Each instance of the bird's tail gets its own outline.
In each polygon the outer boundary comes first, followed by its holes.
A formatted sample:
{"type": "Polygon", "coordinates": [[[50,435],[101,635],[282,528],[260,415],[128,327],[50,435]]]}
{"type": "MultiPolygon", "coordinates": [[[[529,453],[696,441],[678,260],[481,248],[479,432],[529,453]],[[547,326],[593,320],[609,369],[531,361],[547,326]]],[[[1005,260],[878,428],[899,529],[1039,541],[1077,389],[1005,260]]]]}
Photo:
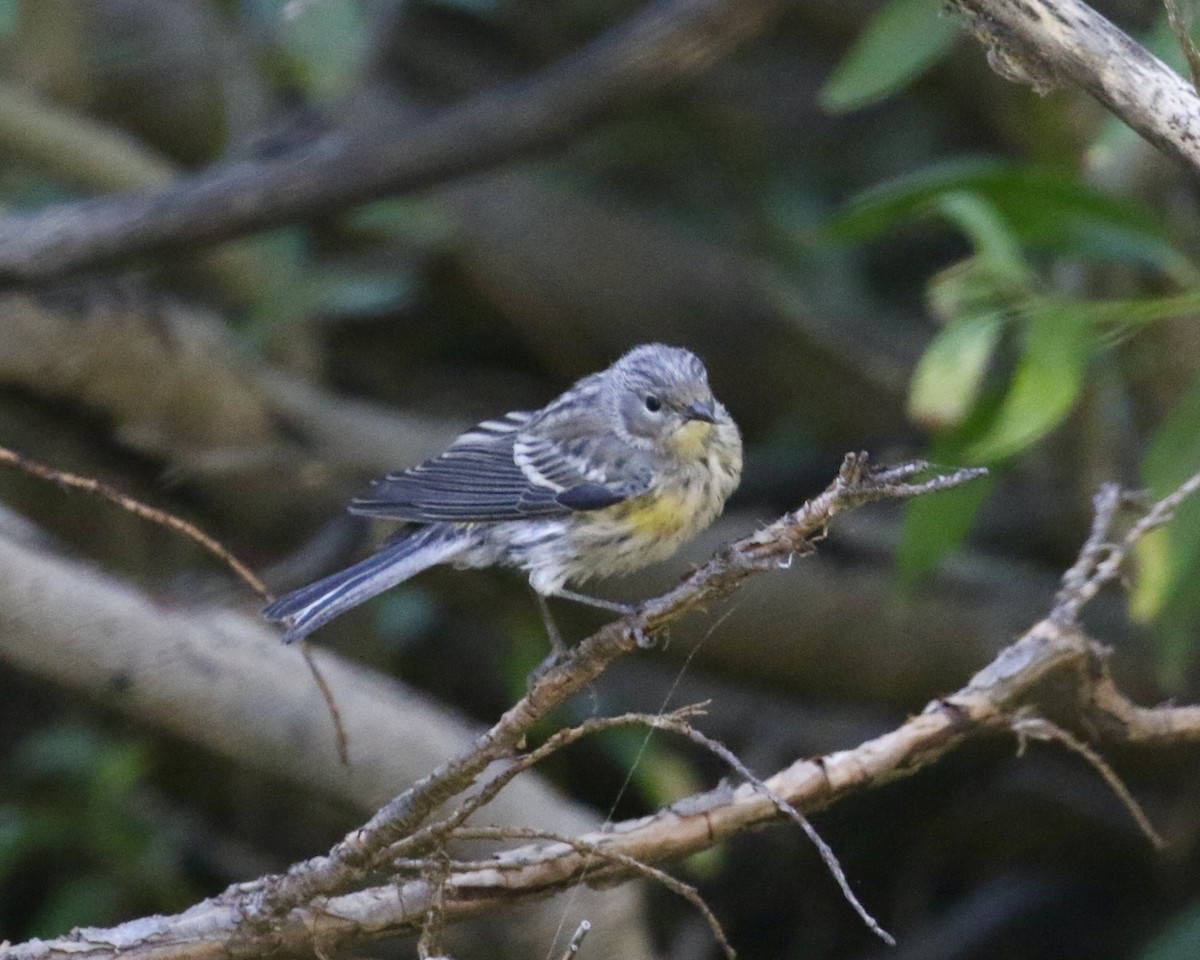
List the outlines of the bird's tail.
{"type": "Polygon", "coordinates": [[[429,567],[451,559],[469,548],[473,542],[466,531],[444,524],[432,524],[387,544],[375,554],[348,568],[285,595],[264,608],[263,615],[269,621],[286,621],[287,627],[283,640],[288,643],[304,637],[347,610],[406,580],[429,567]]]}

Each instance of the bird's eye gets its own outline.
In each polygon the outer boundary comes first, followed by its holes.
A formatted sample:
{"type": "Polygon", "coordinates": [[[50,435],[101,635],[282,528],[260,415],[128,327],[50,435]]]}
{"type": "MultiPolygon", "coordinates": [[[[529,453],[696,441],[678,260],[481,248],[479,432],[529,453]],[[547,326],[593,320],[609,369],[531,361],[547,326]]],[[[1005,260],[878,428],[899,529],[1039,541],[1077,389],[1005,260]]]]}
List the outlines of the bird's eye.
{"type": "Polygon", "coordinates": [[[662,407],[662,401],[656,396],[651,394],[646,396],[644,401],[646,409],[652,413],[656,413],[660,411],[662,407]]]}

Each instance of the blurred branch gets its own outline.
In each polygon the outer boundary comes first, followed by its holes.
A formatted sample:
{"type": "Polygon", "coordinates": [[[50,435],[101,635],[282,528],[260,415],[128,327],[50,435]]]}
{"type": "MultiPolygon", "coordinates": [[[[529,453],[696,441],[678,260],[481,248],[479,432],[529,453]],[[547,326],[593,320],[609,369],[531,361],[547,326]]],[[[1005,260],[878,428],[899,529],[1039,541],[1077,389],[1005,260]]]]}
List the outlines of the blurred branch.
{"type": "MultiPolygon", "coordinates": [[[[9,83],[0,83],[0,154],[89,191],[102,192],[148,188],[169,183],[179,172],[175,164],[168,158],[120,130],[89,117],[81,115],[9,83]]],[[[250,304],[280,271],[271,254],[246,244],[230,244],[206,253],[197,265],[228,301],[241,305],[250,304]]]]}
{"type": "Polygon", "coordinates": [[[230,162],[160,188],[58,206],[32,217],[0,217],[0,280],[29,281],[97,265],[204,244],[328,212],[383,195],[416,189],[556,144],[619,107],[646,99],[698,74],[761,29],[783,0],[658,0],[580,50],[527,79],[480,94],[425,119],[328,134],[284,154],[230,162]]]}
{"type": "Polygon", "coordinates": [[[264,363],[240,348],[216,314],[162,295],[133,281],[118,283],[84,283],[41,294],[12,293],[0,295],[0,325],[8,337],[0,358],[0,385],[15,385],[40,398],[70,402],[112,423],[115,436],[122,445],[159,460],[174,478],[207,485],[216,502],[241,502],[262,518],[296,507],[324,482],[333,499],[326,508],[341,504],[346,486],[394,468],[396,463],[419,461],[451,439],[465,424],[423,418],[332,395],[304,379],[264,363]]]}
{"type": "Polygon", "coordinates": [[[987,48],[989,62],[1000,75],[1015,82],[1029,84],[1040,94],[1067,83],[1082,88],[1156,147],[1200,172],[1200,98],[1189,82],[1080,0],[948,0],[949,7],[965,15],[971,29],[987,48]]]}

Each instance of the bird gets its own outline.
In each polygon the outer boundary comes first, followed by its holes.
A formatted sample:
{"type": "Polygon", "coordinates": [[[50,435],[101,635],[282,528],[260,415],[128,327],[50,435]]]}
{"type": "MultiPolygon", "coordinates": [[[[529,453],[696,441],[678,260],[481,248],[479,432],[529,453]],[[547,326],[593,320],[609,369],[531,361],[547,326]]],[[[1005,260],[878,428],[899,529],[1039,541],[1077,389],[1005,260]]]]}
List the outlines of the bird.
{"type": "Polygon", "coordinates": [[[705,365],[693,352],[653,342],[632,348],[606,369],[583,378],[540,410],[511,412],[464,432],[439,456],[377,480],[347,507],[351,514],[400,522],[401,526],[371,557],[285,595],[263,609],[265,619],[283,624],[286,643],[304,638],[347,610],[433,566],[446,563],[458,568],[504,567],[524,571],[539,603],[553,649],[563,649],[545,598],[560,597],[623,615],[632,607],[571,590],[592,579],[630,573],[669,557],[684,543],[713,522],[738,484],[742,468],[742,441],[737,425],[711,390],[705,365]]]}

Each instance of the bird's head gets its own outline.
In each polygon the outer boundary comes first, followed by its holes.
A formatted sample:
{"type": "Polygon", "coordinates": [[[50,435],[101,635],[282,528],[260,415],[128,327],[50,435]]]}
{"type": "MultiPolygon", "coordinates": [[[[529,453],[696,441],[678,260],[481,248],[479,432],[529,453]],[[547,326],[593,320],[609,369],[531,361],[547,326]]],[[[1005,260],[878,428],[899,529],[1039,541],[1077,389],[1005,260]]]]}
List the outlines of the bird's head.
{"type": "Polygon", "coordinates": [[[713,395],[703,363],[691,351],[659,344],[650,344],[636,347],[608,369],[609,397],[621,429],[632,442],[685,457],[698,456],[703,452],[716,424],[728,421],[728,414],[713,395]]]}

